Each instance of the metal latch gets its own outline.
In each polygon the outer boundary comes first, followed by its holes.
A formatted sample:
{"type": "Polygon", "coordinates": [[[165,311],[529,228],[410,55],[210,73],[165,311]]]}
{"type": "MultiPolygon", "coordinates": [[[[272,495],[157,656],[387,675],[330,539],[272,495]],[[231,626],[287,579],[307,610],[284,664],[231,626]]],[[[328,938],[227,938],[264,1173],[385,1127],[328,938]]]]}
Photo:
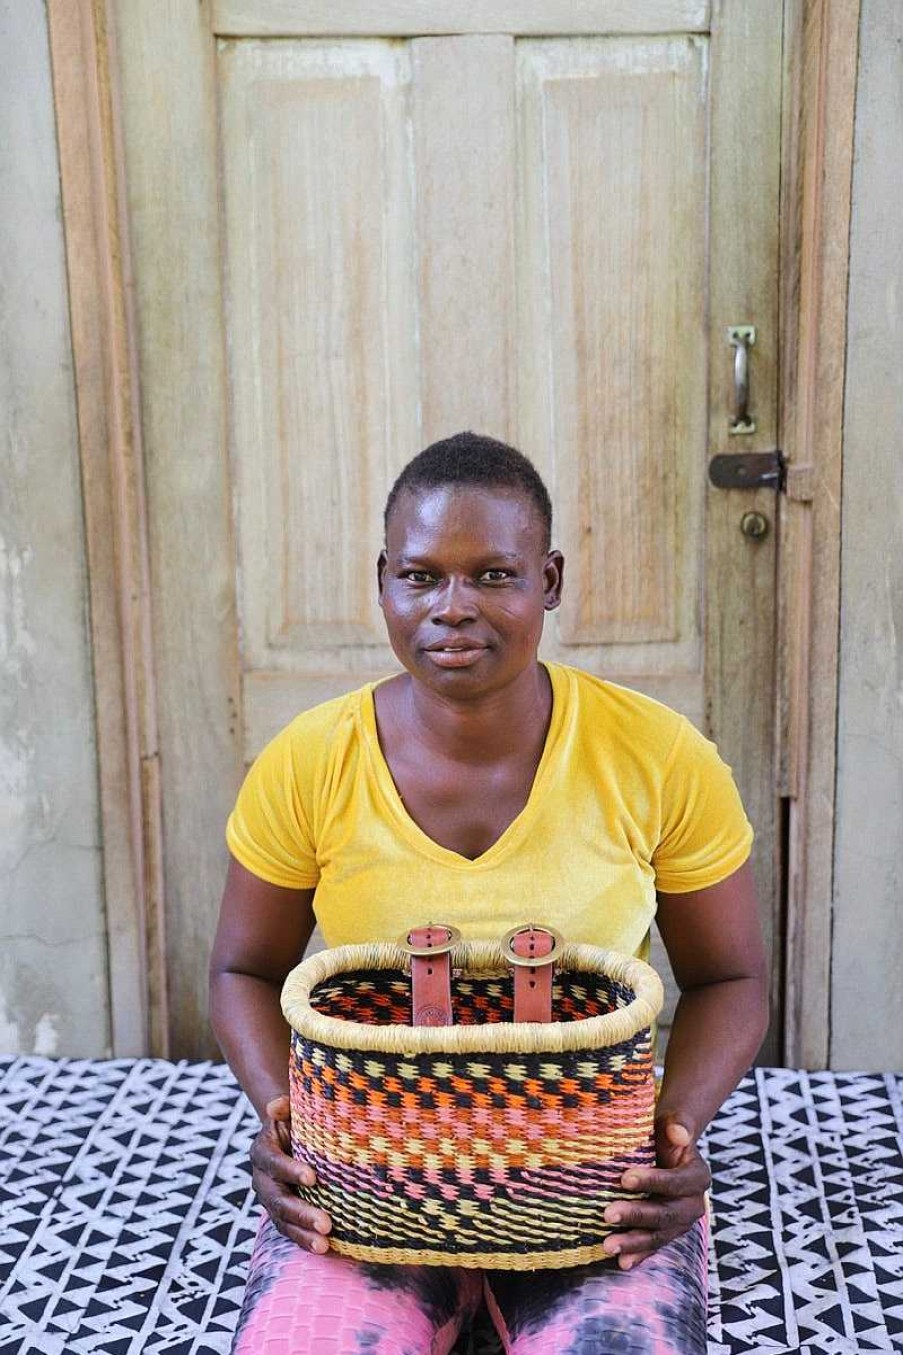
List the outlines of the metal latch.
{"type": "Polygon", "coordinates": [[[779,492],[784,486],[785,463],[782,453],[778,450],[767,452],[735,453],[719,454],[713,457],[709,465],[709,478],[715,486],[725,489],[747,489],[772,488],[779,492]]]}

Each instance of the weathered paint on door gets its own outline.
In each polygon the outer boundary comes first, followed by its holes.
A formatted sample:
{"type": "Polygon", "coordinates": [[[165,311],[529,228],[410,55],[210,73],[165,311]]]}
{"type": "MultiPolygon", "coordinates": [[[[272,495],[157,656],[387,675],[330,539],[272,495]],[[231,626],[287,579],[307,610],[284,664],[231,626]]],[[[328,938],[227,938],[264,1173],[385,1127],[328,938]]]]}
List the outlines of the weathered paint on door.
{"type": "Polygon", "coordinates": [[[139,338],[160,692],[171,987],[175,1048],[193,1054],[206,1048],[200,991],[224,858],[221,829],[242,766],[295,711],[392,669],[372,588],[384,493],[401,464],[429,441],[468,426],[514,442],[535,459],[551,485],[568,573],[567,601],[548,631],[544,653],[644,690],[680,709],[720,740],[758,829],[757,866],[768,931],[775,913],[772,748],[775,532],[753,543],[738,528],[747,508],[775,517],[768,490],[746,496],[706,488],[706,464],[713,453],[774,446],[780,129],[781,0],[716,4],[588,5],[576,30],[572,6],[532,6],[528,25],[515,8],[472,6],[345,6],[340,19],[289,1],[156,7],[116,0],[131,234],[140,314],[139,338]],[[757,325],[751,394],[758,432],[741,441],[728,435],[732,361],[727,325],[757,325]]]}

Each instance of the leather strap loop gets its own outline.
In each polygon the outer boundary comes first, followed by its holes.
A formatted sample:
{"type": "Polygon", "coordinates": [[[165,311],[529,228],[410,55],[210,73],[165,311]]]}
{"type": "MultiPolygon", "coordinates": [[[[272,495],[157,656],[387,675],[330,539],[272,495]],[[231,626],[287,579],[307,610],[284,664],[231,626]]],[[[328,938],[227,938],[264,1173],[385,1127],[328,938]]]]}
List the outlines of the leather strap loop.
{"type": "MultiPolygon", "coordinates": [[[[514,964],[514,1022],[539,1022],[546,1023],[551,1022],[553,962],[545,962],[533,966],[514,964]]],[[[538,962],[545,956],[549,956],[556,948],[556,936],[543,928],[527,925],[510,935],[509,944],[511,950],[523,961],[535,956],[538,962]]]]}
{"type": "Polygon", "coordinates": [[[449,927],[430,925],[414,929],[408,934],[407,941],[415,949],[428,951],[434,946],[438,947],[435,955],[411,954],[413,1025],[418,1026],[450,1026],[453,1022],[451,992],[451,970],[449,940],[451,933],[449,927]]]}

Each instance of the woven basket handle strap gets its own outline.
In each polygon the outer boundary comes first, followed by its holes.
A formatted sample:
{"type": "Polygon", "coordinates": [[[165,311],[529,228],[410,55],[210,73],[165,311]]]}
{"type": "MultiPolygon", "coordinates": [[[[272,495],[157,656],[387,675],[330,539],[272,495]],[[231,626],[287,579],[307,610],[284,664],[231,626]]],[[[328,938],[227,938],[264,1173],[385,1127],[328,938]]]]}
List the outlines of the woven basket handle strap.
{"type": "Polygon", "coordinates": [[[514,970],[514,1022],[548,1022],[552,1020],[552,981],[554,969],[554,958],[560,950],[557,935],[544,928],[528,924],[508,934],[504,943],[514,970]],[[533,959],[537,961],[535,966],[528,962],[533,959]]]}
{"type": "Polygon", "coordinates": [[[450,928],[443,926],[430,925],[410,930],[407,940],[412,948],[429,951],[436,947],[436,954],[411,954],[413,1025],[418,1026],[449,1026],[453,1024],[451,993],[450,928]]]}

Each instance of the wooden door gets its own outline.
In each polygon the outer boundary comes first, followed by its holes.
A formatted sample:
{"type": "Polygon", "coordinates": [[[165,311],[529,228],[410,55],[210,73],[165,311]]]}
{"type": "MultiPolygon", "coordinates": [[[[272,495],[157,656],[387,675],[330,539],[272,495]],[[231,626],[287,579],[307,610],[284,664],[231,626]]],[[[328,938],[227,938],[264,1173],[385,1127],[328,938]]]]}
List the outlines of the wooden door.
{"type": "Polygon", "coordinates": [[[775,532],[773,492],[715,491],[706,480],[711,455],[775,447],[782,0],[675,0],[514,3],[349,0],[340,7],[298,0],[223,0],[197,5],[110,0],[119,65],[128,217],[134,270],[159,702],[169,973],[174,1049],[189,1055],[207,1050],[203,978],[225,861],[222,830],[243,766],[296,711],[393,669],[372,587],[385,493],[399,467],[429,441],[467,427],[514,442],[536,461],[553,490],[557,540],[568,561],[566,602],[549,627],[544,653],[641,689],[680,709],[720,742],[757,829],[756,866],[777,977],[780,971],[773,773],[775,532]],[[726,329],[754,324],[751,393],[756,432],[731,436],[733,354],[726,329]],[[758,540],[740,533],[741,515],[760,510],[772,529],[758,540]]]}

